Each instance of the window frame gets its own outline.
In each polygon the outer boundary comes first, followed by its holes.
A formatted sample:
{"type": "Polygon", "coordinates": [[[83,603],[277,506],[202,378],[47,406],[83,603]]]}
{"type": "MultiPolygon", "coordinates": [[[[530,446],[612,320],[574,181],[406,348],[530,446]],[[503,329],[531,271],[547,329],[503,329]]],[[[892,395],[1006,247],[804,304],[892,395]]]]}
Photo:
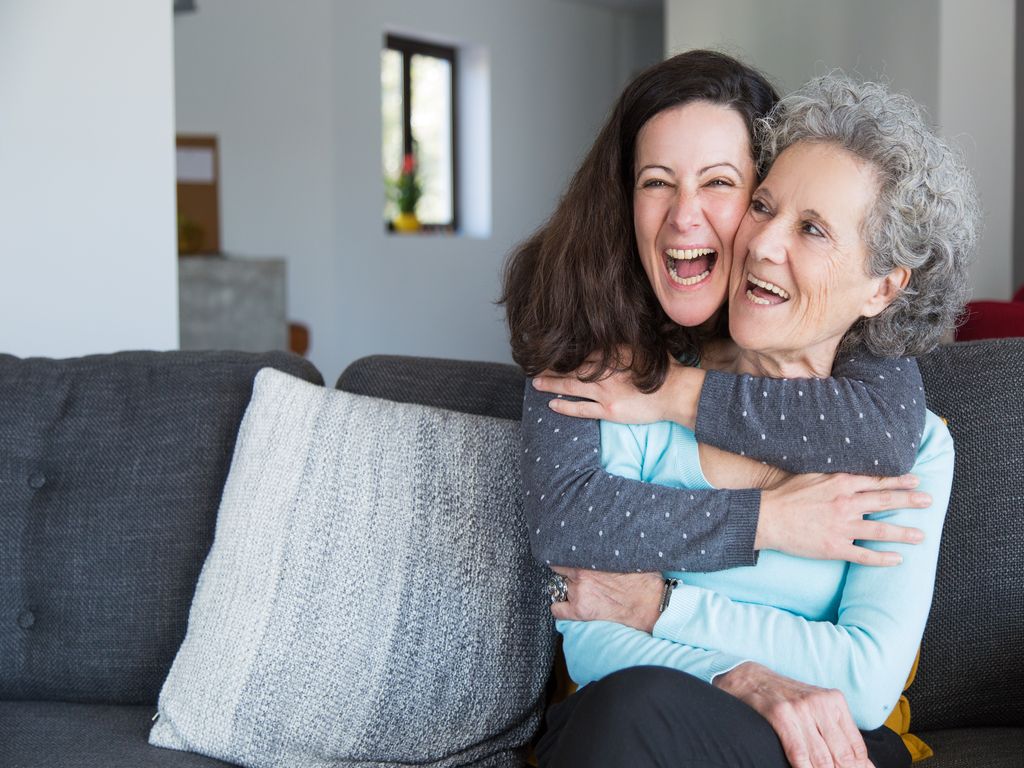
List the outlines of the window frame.
{"type": "MultiPolygon", "coordinates": [[[[385,48],[400,53],[402,58],[402,116],[403,156],[413,153],[413,139],[411,125],[412,99],[411,72],[411,57],[417,54],[447,60],[451,71],[450,95],[451,113],[451,171],[452,177],[451,190],[452,198],[451,203],[452,217],[450,223],[423,223],[421,232],[459,232],[459,178],[458,127],[458,81],[457,48],[389,33],[385,36],[385,48]]],[[[387,222],[388,229],[393,230],[392,222],[387,222]]]]}

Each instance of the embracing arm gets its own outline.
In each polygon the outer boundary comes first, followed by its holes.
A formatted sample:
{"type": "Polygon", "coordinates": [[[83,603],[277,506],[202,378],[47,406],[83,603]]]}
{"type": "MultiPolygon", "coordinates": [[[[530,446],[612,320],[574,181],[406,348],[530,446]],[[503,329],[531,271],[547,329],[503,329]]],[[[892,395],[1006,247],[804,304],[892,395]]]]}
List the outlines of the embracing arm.
{"type": "Polygon", "coordinates": [[[675,590],[670,605],[654,627],[655,636],[689,645],[712,648],[761,663],[778,673],[812,684],[842,690],[860,728],[875,728],[883,722],[898,698],[922,636],[930,605],[943,519],[950,492],[953,463],[952,442],[945,428],[931,415],[920,457],[913,469],[935,501],[931,510],[922,513],[903,510],[876,516],[899,522],[909,514],[927,533],[921,545],[900,547],[904,563],[895,569],[875,569],[854,565],[849,566],[836,622],[810,621],[781,609],[763,605],[736,602],[713,591],[690,585],[682,585],[675,590]]]}
{"type": "Polygon", "coordinates": [[[594,682],[622,669],[645,665],[668,667],[693,675],[709,683],[717,676],[733,669],[746,660],[718,651],[708,650],[654,637],[649,634],[633,628],[607,621],[562,621],[556,622],[556,627],[563,637],[563,649],[570,678],[580,686],[594,682]]]}
{"type": "Polygon", "coordinates": [[[791,473],[832,472],[895,476],[908,472],[915,460],[925,418],[925,401],[922,380],[914,358],[878,358],[863,350],[838,356],[830,379],[772,379],[708,371],[701,390],[694,431],[699,441],[732,452],[768,462],[791,473]]]}
{"type": "Polygon", "coordinates": [[[522,434],[523,443],[522,468],[526,512],[534,557],[545,563],[609,571],[697,570],[710,571],[753,564],[760,491],[688,491],[639,481],[640,452],[637,448],[633,468],[625,477],[608,473],[601,465],[599,421],[564,416],[547,408],[551,396],[537,391],[527,380],[523,409],[522,434]]]}

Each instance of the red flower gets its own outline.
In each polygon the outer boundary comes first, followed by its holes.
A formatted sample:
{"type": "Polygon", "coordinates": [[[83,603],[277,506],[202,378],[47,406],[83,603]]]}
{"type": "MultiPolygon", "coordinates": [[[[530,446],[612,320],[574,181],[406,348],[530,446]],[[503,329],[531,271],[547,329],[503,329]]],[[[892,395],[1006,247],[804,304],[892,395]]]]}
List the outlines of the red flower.
{"type": "Polygon", "coordinates": [[[405,154],[403,159],[402,172],[404,174],[412,174],[415,170],[416,164],[414,154],[405,154]]]}

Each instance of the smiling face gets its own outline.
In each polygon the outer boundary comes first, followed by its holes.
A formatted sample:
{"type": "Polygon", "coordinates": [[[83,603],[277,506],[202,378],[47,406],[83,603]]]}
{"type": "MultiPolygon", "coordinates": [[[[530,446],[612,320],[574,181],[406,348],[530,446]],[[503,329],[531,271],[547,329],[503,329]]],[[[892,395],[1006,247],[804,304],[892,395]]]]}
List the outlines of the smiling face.
{"type": "Polygon", "coordinates": [[[735,257],[730,284],[729,322],[732,338],[742,350],[767,354],[774,363],[807,362],[816,375],[827,375],[842,337],[858,318],[879,314],[905,285],[910,273],[901,269],[881,279],[868,276],[868,251],[861,233],[865,217],[876,198],[879,182],[872,167],[848,151],[832,144],[800,142],[783,151],[754,195],[735,239],[735,257]]]}
{"type": "Polygon", "coordinates": [[[748,131],[741,114],[732,109],[700,100],[664,111],[651,118],[638,133],[635,152],[634,221],[639,256],[651,285],[664,311],[677,324],[694,328],[714,316],[726,298],[734,235],[747,206],[755,178],[748,131]]]}

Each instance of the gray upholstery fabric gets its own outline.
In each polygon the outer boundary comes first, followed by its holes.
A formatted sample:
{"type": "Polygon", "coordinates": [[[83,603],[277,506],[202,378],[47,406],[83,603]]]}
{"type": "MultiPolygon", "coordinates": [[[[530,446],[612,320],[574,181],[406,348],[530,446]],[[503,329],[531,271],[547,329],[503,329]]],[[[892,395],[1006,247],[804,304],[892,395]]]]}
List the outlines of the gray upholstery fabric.
{"type": "Polygon", "coordinates": [[[1024,764],[1024,728],[976,728],[923,732],[918,735],[934,750],[934,757],[920,763],[921,768],[1021,768],[1024,764]]]}
{"type": "Polygon", "coordinates": [[[388,355],[376,355],[362,358],[352,363],[338,378],[336,389],[401,402],[416,403],[468,413],[514,420],[521,419],[524,374],[518,367],[508,364],[388,355]]]}
{"type": "Polygon", "coordinates": [[[461,765],[487,758],[495,764],[519,765],[521,748],[536,730],[554,650],[553,624],[541,591],[546,576],[530,557],[520,499],[518,423],[357,396],[315,387],[273,370],[259,374],[243,424],[218,517],[215,540],[196,589],[187,635],[160,697],[161,716],[151,732],[152,744],[196,751],[249,766],[461,765]]]}
{"type": "Polygon", "coordinates": [[[155,708],[151,705],[95,705],[52,702],[0,702],[0,765],[4,768],[221,768],[230,764],[193,754],[164,750],[148,745],[146,738],[155,708]]]}
{"type": "Polygon", "coordinates": [[[929,408],[946,419],[957,449],[952,497],[945,524],[932,611],[924,637],[919,674],[909,693],[913,730],[970,726],[1024,725],[1024,668],[1021,647],[1024,635],[1024,390],[1024,338],[967,343],[944,346],[920,360],[929,408]]]}
{"type": "Polygon", "coordinates": [[[212,537],[215,515],[239,423],[257,370],[272,365],[315,381],[320,376],[308,362],[287,354],[136,352],[64,360],[22,359],[0,354],[0,698],[152,704],[184,634],[190,597],[212,537]]]}

